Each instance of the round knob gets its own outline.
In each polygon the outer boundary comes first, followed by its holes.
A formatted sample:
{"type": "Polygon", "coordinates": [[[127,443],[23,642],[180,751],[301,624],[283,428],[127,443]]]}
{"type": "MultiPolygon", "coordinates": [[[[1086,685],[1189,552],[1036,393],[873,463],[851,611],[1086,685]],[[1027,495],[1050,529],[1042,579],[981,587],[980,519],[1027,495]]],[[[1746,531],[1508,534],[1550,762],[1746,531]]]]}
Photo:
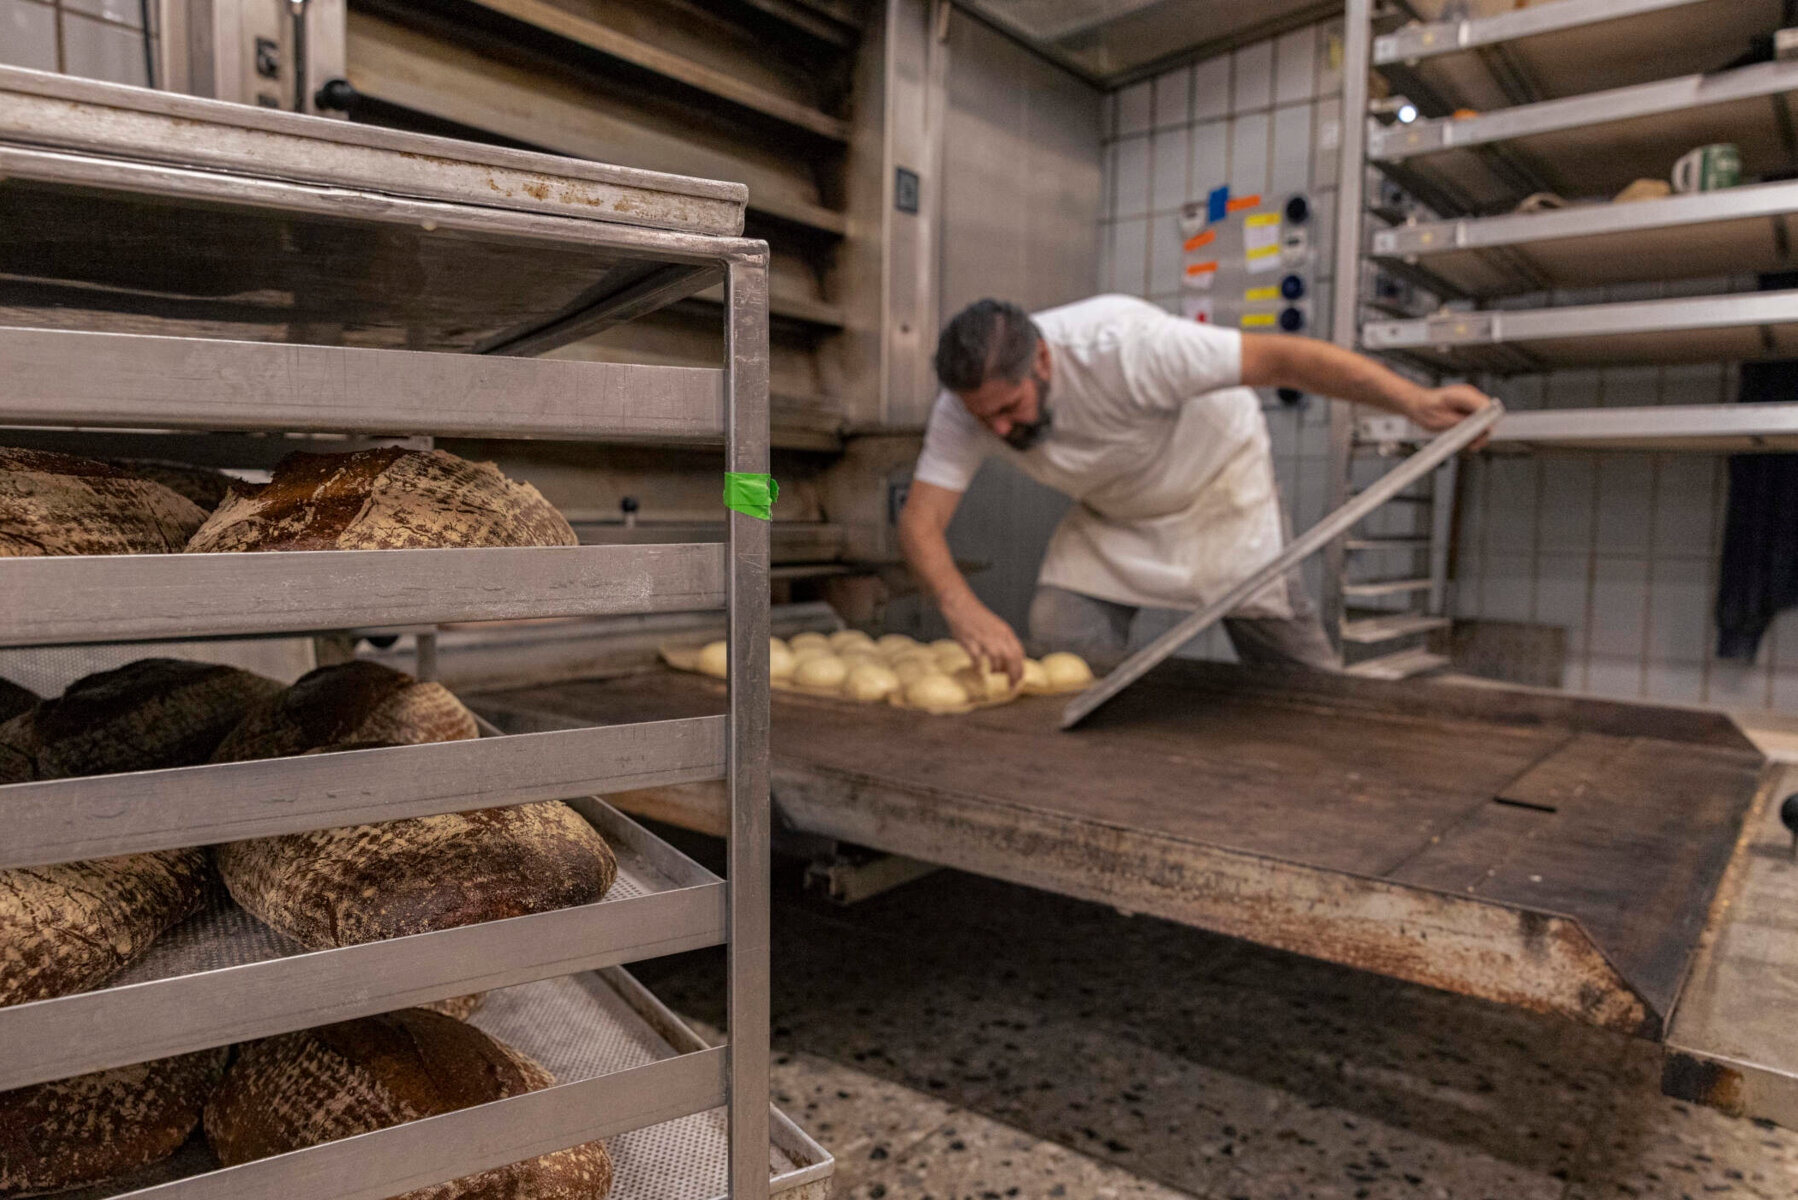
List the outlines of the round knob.
{"type": "Polygon", "coordinates": [[[357,98],[357,92],[347,79],[335,78],[325,82],[314,95],[314,106],[321,111],[347,111],[357,98]]]}
{"type": "Polygon", "coordinates": [[[1296,194],[1290,197],[1285,207],[1285,217],[1288,222],[1295,225],[1300,225],[1307,222],[1311,214],[1310,206],[1307,198],[1303,195],[1296,194]]]}
{"type": "Polygon", "coordinates": [[[1302,391],[1287,387],[1282,387],[1276,390],[1278,398],[1281,402],[1289,407],[1295,407],[1303,403],[1305,395],[1302,391]]]}
{"type": "Polygon", "coordinates": [[[1780,812],[1781,819],[1786,828],[1792,832],[1794,840],[1793,847],[1794,855],[1798,857],[1798,793],[1789,796],[1783,801],[1780,812]]]}
{"type": "Polygon", "coordinates": [[[637,498],[633,496],[626,496],[621,499],[621,508],[622,512],[628,515],[636,514],[639,510],[640,506],[637,498]]]}
{"type": "Polygon", "coordinates": [[[1302,276],[1295,274],[1289,274],[1282,279],[1280,286],[1281,295],[1288,300],[1297,300],[1303,298],[1306,292],[1306,282],[1302,276]]]}
{"type": "Polygon", "coordinates": [[[1303,329],[1305,324],[1305,317],[1303,312],[1295,307],[1288,307],[1280,313],[1278,320],[1279,327],[1284,331],[1290,333],[1296,333],[1303,329]]]}

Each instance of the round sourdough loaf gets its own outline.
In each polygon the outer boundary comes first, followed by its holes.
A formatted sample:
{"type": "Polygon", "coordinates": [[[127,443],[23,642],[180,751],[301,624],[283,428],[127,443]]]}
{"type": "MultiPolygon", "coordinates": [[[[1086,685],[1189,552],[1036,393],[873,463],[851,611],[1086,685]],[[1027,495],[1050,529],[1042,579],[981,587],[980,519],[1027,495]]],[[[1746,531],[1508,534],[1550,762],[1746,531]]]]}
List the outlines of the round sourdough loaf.
{"type": "Polygon", "coordinates": [[[532,486],[506,478],[492,463],[472,463],[442,451],[425,452],[388,448],[345,454],[296,453],[281,460],[267,485],[232,484],[231,493],[189,541],[187,552],[199,552],[575,545],[578,539],[569,523],[532,486]]]}
{"type": "Polygon", "coordinates": [[[32,709],[41,700],[35,693],[9,680],[0,677],[0,725],[32,709]]]}
{"type": "MultiPolygon", "coordinates": [[[[234,1165],[546,1088],[556,1081],[542,1066],[476,1028],[439,1013],[416,1008],[265,1039],[240,1046],[238,1058],[205,1109],[204,1124],[207,1139],[223,1165],[234,1165]]],[[[613,1167],[602,1143],[595,1141],[408,1193],[396,1200],[599,1200],[610,1188],[613,1167]]]]}
{"type": "MultiPolygon", "coordinates": [[[[189,848],[0,871],[0,1005],[72,994],[95,986],[143,955],[157,936],[198,909],[211,873],[204,849],[189,848]]],[[[280,684],[234,667],[151,658],[77,680],[59,699],[46,701],[0,726],[0,781],[43,780],[194,765],[205,761],[249,706],[281,693],[280,684]]]]}
{"type": "Polygon", "coordinates": [[[204,509],[167,488],[114,465],[57,453],[0,447],[0,557],[179,552],[207,518],[204,509]]]}
{"type": "MultiPolygon", "coordinates": [[[[217,863],[234,900],[261,920],[312,949],[336,947],[596,902],[616,878],[616,860],[602,837],[570,807],[558,801],[470,811],[248,840],[217,847],[217,863]]],[[[355,662],[312,671],[280,697],[252,711],[214,756],[223,761],[463,739],[477,735],[475,720],[446,689],[369,662],[355,662]]]]}
{"type": "Polygon", "coordinates": [[[219,1048],[0,1092],[0,1195],[35,1194],[117,1180],[174,1154],[200,1123],[205,1102],[222,1077],[229,1049],[219,1048]]]}

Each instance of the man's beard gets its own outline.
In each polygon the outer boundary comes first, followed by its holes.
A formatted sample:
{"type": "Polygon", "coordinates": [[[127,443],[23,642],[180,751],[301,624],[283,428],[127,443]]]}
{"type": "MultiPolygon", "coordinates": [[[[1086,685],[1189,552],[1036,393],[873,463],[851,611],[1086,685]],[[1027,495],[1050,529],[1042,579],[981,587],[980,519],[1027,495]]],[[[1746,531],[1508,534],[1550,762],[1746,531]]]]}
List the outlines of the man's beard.
{"type": "Polygon", "coordinates": [[[1050,433],[1053,423],[1053,414],[1049,404],[1049,382],[1036,376],[1039,416],[1037,420],[1028,424],[1016,424],[1002,438],[1012,448],[1019,451],[1026,451],[1041,442],[1050,433]]]}

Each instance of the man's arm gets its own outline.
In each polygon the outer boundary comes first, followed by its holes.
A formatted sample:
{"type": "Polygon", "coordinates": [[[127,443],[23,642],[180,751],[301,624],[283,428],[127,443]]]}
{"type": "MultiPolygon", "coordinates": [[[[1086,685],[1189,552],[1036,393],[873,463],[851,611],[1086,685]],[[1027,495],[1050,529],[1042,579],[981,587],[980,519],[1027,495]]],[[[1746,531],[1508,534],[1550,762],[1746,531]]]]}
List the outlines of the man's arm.
{"type": "Polygon", "coordinates": [[[1367,357],[1318,339],[1266,334],[1242,334],[1242,383],[1251,387],[1286,387],[1376,407],[1408,418],[1427,431],[1440,432],[1490,405],[1490,400],[1476,388],[1463,384],[1428,389],[1403,377],[1367,357]]]}
{"type": "Polygon", "coordinates": [[[909,565],[948,622],[953,636],[976,662],[1007,673],[1014,683],[1022,676],[1023,646],[1012,628],[979,600],[957,567],[946,539],[946,531],[964,493],[914,480],[899,520],[899,542],[909,565]]]}

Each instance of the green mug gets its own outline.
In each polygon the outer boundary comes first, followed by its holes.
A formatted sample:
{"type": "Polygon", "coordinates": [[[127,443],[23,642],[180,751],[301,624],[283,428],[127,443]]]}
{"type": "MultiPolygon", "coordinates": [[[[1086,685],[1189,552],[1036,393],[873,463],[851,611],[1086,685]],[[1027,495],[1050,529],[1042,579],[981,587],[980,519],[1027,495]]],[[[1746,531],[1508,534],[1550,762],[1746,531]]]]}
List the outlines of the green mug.
{"type": "Polygon", "coordinates": [[[1671,185],[1677,193],[1690,193],[1718,190],[1736,186],[1740,182],[1741,162],[1737,146],[1729,143],[1714,143],[1692,150],[1677,161],[1671,175],[1671,185]]]}

